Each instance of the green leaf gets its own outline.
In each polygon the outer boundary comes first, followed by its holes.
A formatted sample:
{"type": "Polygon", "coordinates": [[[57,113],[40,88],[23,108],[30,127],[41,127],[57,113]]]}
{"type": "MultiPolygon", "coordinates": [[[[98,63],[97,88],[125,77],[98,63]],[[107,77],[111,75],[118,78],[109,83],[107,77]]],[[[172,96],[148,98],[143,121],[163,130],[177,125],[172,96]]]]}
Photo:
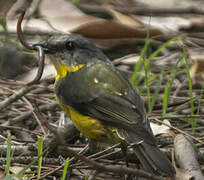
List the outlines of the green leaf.
{"type": "Polygon", "coordinates": [[[155,91],[153,95],[151,103],[150,102],[149,113],[151,113],[152,112],[154,105],[159,95],[160,90],[163,78],[163,73],[160,73],[159,80],[157,83],[155,91]]]}
{"type": "MultiPolygon", "coordinates": [[[[188,80],[189,84],[188,82],[189,88],[190,98],[191,114],[192,115],[194,115],[194,102],[193,93],[192,82],[190,74],[190,70],[187,57],[186,51],[184,46],[182,47],[183,49],[183,55],[186,67],[187,74],[188,80]]],[[[190,122],[192,127],[192,131],[194,134],[196,125],[196,120],[197,119],[194,118],[190,119],[190,122]]]]}
{"type": "Polygon", "coordinates": [[[11,157],[11,135],[9,132],[7,139],[7,147],[6,162],[5,175],[9,174],[10,167],[11,157]]]}
{"type": "Polygon", "coordinates": [[[171,72],[171,75],[165,87],[164,95],[163,100],[162,116],[164,117],[166,115],[168,104],[170,94],[173,84],[174,81],[179,70],[179,64],[182,58],[180,57],[178,61],[176,63],[171,72]]]}
{"type": "Polygon", "coordinates": [[[37,175],[37,179],[40,179],[40,175],[42,166],[42,156],[39,156],[42,154],[43,146],[43,138],[42,137],[38,137],[38,166],[37,175]]]}
{"type": "Polygon", "coordinates": [[[63,172],[63,174],[61,178],[61,180],[65,180],[67,175],[67,172],[69,163],[69,159],[68,157],[65,161],[63,172]]]}

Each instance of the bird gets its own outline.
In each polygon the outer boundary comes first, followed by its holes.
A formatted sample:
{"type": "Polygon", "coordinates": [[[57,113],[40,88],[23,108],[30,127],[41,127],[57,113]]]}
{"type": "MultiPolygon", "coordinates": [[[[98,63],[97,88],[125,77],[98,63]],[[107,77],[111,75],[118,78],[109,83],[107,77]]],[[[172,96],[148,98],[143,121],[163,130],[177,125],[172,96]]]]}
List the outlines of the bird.
{"type": "Polygon", "coordinates": [[[52,36],[45,41],[41,43],[41,45],[50,58],[55,68],[57,73],[54,85],[54,93],[55,91],[57,101],[62,109],[71,119],[76,128],[86,137],[100,143],[104,143],[110,146],[117,143],[120,143],[124,146],[132,146],[137,157],[145,170],[154,174],[163,174],[169,176],[174,176],[175,170],[168,159],[160,150],[157,146],[156,141],[154,136],[145,110],[144,101],[130,83],[112,63],[107,56],[88,39],[78,34],[60,34],[52,36]]]}

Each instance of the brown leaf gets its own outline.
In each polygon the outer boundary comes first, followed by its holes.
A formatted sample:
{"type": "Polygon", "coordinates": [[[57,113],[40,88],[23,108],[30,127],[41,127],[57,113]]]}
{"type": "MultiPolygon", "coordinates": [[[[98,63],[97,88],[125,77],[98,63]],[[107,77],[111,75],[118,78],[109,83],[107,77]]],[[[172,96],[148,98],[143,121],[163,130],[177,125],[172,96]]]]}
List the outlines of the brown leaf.
{"type": "Polygon", "coordinates": [[[133,51],[134,53],[137,48],[136,45],[141,44],[145,44],[145,41],[141,39],[131,38],[121,38],[123,39],[117,38],[113,39],[109,38],[110,39],[91,39],[94,44],[96,44],[97,47],[104,50],[112,50],[120,47],[121,49],[121,46],[129,49],[133,49],[133,51]]]}
{"type": "MultiPolygon", "coordinates": [[[[107,39],[112,38],[110,39],[121,38],[142,38],[142,39],[146,38],[147,34],[147,29],[145,28],[133,28],[115,21],[111,20],[98,19],[98,20],[91,22],[87,23],[76,28],[70,31],[71,33],[75,33],[83,35],[89,38],[99,38],[97,39],[103,38],[107,39]]],[[[163,36],[163,33],[160,31],[156,29],[150,29],[150,37],[159,37],[163,36]]]]}

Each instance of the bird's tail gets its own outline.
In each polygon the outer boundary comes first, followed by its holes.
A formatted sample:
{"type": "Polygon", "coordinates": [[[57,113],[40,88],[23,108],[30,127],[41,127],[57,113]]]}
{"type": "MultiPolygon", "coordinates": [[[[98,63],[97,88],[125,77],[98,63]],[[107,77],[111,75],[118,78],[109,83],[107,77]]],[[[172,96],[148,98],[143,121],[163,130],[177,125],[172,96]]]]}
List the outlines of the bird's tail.
{"type": "Polygon", "coordinates": [[[173,167],[169,161],[165,156],[159,149],[156,145],[151,145],[144,142],[134,146],[133,149],[141,163],[147,171],[151,172],[155,174],[159,174],[163,173],[166,175],[173,176],[175,173],[175,171],[173,167]]]}

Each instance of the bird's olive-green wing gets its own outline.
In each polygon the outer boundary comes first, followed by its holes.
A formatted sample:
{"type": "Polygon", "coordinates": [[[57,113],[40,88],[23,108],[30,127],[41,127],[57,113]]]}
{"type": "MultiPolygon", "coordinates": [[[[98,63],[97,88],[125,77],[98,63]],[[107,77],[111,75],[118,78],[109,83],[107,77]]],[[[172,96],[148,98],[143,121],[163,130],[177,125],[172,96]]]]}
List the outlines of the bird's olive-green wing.
{"type": "Polygon", "coordinates": [[[154,143],[154,139],[146,117],[143,100],[140,97],[132,88],[127,80],[123,78],[119,72],[111,65],[106,63],[101,62],[96,64],[88,65],[80,69],[79,71],[68,74],[65,78],[57,82],[56,88],[56,92],[63,104],[70,106],[82,114],[90,116],[100,121],[106,125],[112,126],[129,131],[135,134],[136,140],[133,141],[139,141],[144,140],[150,143],[154,143]]]}

